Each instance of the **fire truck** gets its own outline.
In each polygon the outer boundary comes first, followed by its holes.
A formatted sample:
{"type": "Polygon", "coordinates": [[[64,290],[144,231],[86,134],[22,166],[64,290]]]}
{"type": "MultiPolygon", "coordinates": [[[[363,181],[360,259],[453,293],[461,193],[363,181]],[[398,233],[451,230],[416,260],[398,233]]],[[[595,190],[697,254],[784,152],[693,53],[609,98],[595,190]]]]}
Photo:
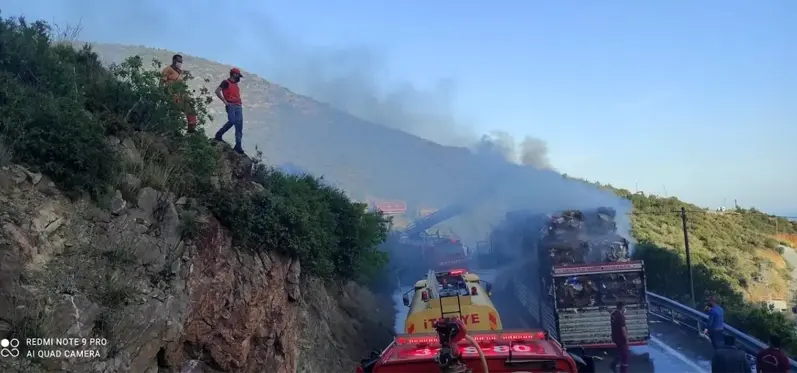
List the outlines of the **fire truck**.
{"type": "Polygon", "coordinates": [[[595,372],[593,361],[588,362],[575,355],[566,352],[559,343],[540,330],[532,330],[467,332],[465,326],[445,319],[437,323],[436,333],[430,333],[423,335],[397,335],[392,343],[381,352],[374,351],[368,359],[363,359],[355,368],[356,373],[504,373],[530,372],[585,373],[595,372]]]}
{"type": "Polygon", "coordinates": [[[439,230],[434,234],[427,234],[422,245],[422,257],[424,264],[435,270],[442,271],[454,268],[467,268],[469,260],[467,249],[455,235],[441,236],[439,230]]]}
{"type": "Polygon", "coordinates": [[[488,282],[481,280],[476,274],[467,272],[463,268],[441,272],[429,271],[425,279],[419,280],[414,287],[403,295],[403,304],[410,308],[405,323],[405,330],[406,334],[429,333],[434,331],[434,322],[441,317],[453,317],[463,321],[469,330],[476,331],[502,330],[502,325],[499,315],[490,298],[492,285],[488,282]]]}
{"type": "Polygon", "coordinates": [[[414,283],[419,278],[424,277],[428,270],[443,271],[458,268],[469,269],[470,259],[466,248],[458,238],[450,236],[446,237],[442,235],[424,233],[419,235],[394,239],[387,245],[391,248],[388,252],[391,265],[397,273],[399,287],[403,284],[414,283]]]}
{"type": "Polygon", "coordinates": [[[461,269],[442,272],[430,271],[425,279],[416,283],[410,304],[410,292],[404,295],[404,304],[411,308],[407,318],[405,334],[400,334],[381,352],[374,351],[369,358],[362,360],[355,368],[356,373],[500,373],[537,372],[578,373],[595,373],[593,358],[566,351],[562,345],[543,330],[503,330],[498,313],[490,300],[490,284],[482,281],[475,275],[461,269]]]}

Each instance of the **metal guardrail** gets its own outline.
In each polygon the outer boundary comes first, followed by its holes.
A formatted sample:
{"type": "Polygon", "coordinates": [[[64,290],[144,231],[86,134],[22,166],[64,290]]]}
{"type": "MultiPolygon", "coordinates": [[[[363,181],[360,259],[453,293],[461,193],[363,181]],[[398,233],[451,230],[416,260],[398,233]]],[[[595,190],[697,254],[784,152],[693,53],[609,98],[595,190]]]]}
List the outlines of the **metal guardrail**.
{"type": "MultiPolygon", "coordinates": [[[[694,309],[690,307],[654,293],[648,292],[648,300],[650,307],[650,312],[658,316],[666,319],[679,325],[701,332],[709,317],[703,312],[694,309]]],[[[738,345],[747,353],[754,356],[761,350],[766,348],[767,344],[753,337],[748,335],[729,325],[725,324],[725,333],[729,334],[735,337],[738,345]]],[[[790,359],[791,371],[797,371],[797,361],[790,359]]]]}

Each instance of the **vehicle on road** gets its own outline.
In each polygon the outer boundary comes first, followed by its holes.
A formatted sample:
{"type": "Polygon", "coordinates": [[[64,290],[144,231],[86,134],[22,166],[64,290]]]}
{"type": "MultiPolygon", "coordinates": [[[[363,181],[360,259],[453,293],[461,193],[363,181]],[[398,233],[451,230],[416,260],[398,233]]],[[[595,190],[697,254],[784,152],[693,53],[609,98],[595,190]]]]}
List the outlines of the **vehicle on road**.
{"type": "Polygon", "coordinates": [[[494,331],[501,330],[502,326],[499,314],[490,299],[492,284],[482,280],[474,273],[470,273],[463,269],[455,269],[446,271],[437,272],[430,270],[424,279],[417,281],[414,287],[403,295],[403,304],[410,308],[405,323],[405,332],[410,335],[424,333],[434,332],[434,322],[441,318],[455,318],[463,321],[468,329],[474,331],[494,331]]]}
{"type": "Polygon", "coordinates": [[[615,347],[611,337],[610,315],[619,300],[626,304],[626,319],[631,345],[645,345],[650,338],[644,262],[629,260],[629,242],[617,233],[614,210],[609,207],[583,211],[573,210],[550,214],[513,212],[494,234],[494,241],[498,242],[497,251],[522,253],[525,263],[509,276],[513,279],[510,287],[533,321],[566,348],[602,349],[615,347]]]}
{"type": "Polygon", "coordinates": [[[433,269],[437,271],[443,271],[452,268],[467,268],[468,266],[470,257],[466,247],[458,238],[451,236],[440,236],[438,231],[436,236],[427,236],[426,242],[422,246],[422,255],[425,263],[433,269]]]}
{"type": "Polygon", "coordinates": [[[594,365],[591,359],[586,361],[576,355],[566,352],[559,343],[540,330],[516,330],[500,332],[486,331],[467,332],[468,338],[449,345],[444,342],[446,336],[433,333],[418,335],[398,335],[391,344],[381,352],[373,352],[369,358],[362,360],[356,368],[356,373],[447,373],[451,372],[492,373],[545,372],[570,373],[594,373],[594,365]],[[451,355],[462,364],[456,368],[449,365],[451,355]]]}

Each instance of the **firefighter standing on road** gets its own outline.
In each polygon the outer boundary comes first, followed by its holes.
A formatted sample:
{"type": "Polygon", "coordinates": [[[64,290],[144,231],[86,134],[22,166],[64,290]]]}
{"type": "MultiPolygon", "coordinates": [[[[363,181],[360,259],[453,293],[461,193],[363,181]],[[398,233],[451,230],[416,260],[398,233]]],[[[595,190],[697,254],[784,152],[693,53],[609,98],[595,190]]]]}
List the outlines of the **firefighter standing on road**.
{"type": "Polygon", "coordinates": [[[241,92],[238,84],[242,78],[242,74],[238,68],[231,68],[229,78],[222,81],[215,91],[218,98],[225,104],[228,120],[225,124],[215,135],[215,140],[224,142],[223,136],[230,128],[235,127],[235,144],[234,149],[238,154],[243,154],[242,143],[242,137],[243,121],[241,92]]]}
{"type": "Polygon", "coordinates": [[[713,296],[708,299],[708,308],[709,319],[703,333],[708,336],[711,341],[714,351],[721,347],[724,333],[724,309],[718,305],[716,297],[713,296]]]}
{"type": "Polygon", "coordinates": [[[711,362],[711,373],[746,373],[751,372],[751,368],[747,358],[747,354],[743,351],[739,350],[735,345],[735,337],[728,335],[724,337],[724,345],[717,348],[711,362]]]}
{"type": "Polygon", "coordinates": [[[781,340],[779,336],[775,335],[771,335],[769,339],[769,347],[759,352],[756,357],[756,369],[758,373],[786,373],[790,371],[790,362],[788,357],[781,349],[781,340]]]}
{"type": "Polygon", "coordinates": [[[623,302],[619,301],[615,310],[611,315],[611,320],[612,340],[616,346],[616,353],[615,358],[610,364],[611,369],[615,372],[617,372],[617,367],[619,362],[620,368],[619,373],[628,373],[628,364],[630,352],[629,347],[629,340],[626,323],[625,314],[626,309],[623,302]]]}
{"type": "MultiPolygon", "coordinates": [[[[163,69],[161,75],[161,81],[166,84],[170,84],[185,77],[184,72],[182,69],[183,59],[182,55],[176,53],[172,58],[172,63],[163,69]]],[[[185,101],[178,92],[174,97],[175,102],[183,111],[185,113],[188,125],[188,133],[192,133],[195,132],[197,124],[197,117],[192,108],[189,102],[185,101]]]]}

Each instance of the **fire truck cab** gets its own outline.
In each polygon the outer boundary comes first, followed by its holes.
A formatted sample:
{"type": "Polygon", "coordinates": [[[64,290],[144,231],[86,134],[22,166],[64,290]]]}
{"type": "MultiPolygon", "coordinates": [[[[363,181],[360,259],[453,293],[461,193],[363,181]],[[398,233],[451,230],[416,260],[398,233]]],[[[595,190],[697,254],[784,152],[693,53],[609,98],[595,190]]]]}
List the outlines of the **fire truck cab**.
{"type": "MultiPolygon", "coordinates": [[[[466,341],[462,341],[457,344],[460,358],[473,373],[514,373],[518,372],[595,373],[591,359],[589,363],[577,356],[566,352],[558,342],[548,337],[545,332],[533,330],[517,330],[509,332],[471,332],[467,333],[477,342],[485,358],[487,371],[479,356],[477,348],[466,341]]],[[[371,358],[362,360],[356,367],[355,373],[437,373],[441,371],[435,359],[441,347],[437,334],[432,333],[421,335],[399,335],[383,352],[373,352],[371,358]]]]}

